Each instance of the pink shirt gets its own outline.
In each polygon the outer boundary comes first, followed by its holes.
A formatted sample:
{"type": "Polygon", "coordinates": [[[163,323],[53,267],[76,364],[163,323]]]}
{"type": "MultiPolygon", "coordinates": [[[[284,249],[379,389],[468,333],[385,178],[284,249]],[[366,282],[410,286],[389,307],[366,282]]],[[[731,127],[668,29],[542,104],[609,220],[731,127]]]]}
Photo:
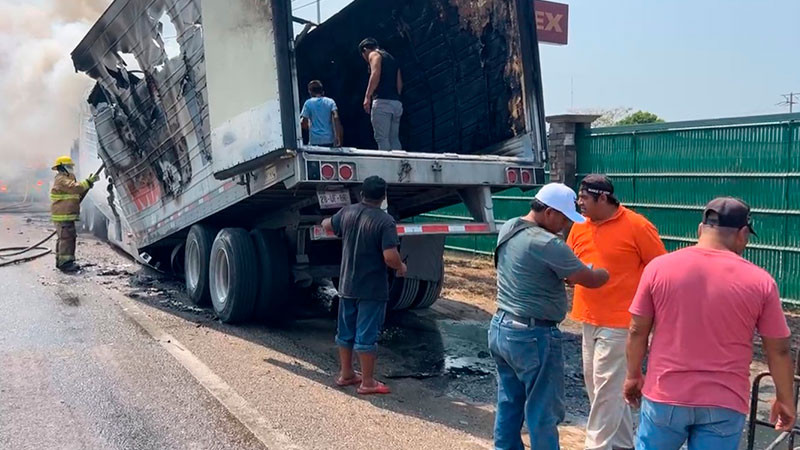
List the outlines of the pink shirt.
{"type": "Polygon", "coordinates": [[[633,315],[655,318],[643,395],[652,401],[683,406],[728,408],[746,414],[750,389],[749,370],[753,353],[754,331],[767,338],[785,338],[790,335],[774,279],[764,270],[731,252],[694,247],[689,247],[654,259],[645,269],[630,310],[633,315]]]}

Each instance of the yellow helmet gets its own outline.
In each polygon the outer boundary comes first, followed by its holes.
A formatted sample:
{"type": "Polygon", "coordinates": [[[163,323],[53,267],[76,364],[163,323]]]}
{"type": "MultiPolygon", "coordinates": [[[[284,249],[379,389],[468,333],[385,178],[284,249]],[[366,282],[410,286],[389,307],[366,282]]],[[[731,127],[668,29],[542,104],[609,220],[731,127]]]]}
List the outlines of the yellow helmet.
{"type": "Polygon", "coordinates": [[[74,167],[74,163],[70,156],[61,156],[56,159],[54,166],[53,165],[52,170],[57,170],[57,167],[63,165],[73,165],[74,167]]]}

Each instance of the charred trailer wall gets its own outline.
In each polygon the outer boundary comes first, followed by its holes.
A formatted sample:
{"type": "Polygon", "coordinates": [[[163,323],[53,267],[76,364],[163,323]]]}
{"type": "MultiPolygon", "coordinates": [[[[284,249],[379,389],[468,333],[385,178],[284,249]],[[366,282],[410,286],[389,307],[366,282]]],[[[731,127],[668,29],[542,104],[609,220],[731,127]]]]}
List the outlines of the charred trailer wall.
{"type": "Polygon", "coordinates": [[[128,215],[133,216],[165,202],[179,199],[209,166],[211,158],[201,18],[198,0],[114,1],[71,55],[76,69],[98,81],[88,99],[96,126],[99,147],[98,152],[122,197],[128,215]],[[164,34],[169,25],[169,36],[164,34]]]}
{"type": "Polygon", "coordinates": [[[323,82],[327,95],[336,100],[345,132],[344,146],[376,149],[369,117],[363,110],[362,103],[368,80],[368,67],[358,51],[358,43],[366,37],[373,37],[398,60],[404,79],[403,101],[404,112],[401,124],[401,140],[406,151],[421,152],[474,154],[525,132],[520,56],[513,0],[490,0],[477,7],[472,0],[357,0],[307,35],[297,46],[298,79],[301,104],[308,96],[307,83],[317,78],[323,82]]]}

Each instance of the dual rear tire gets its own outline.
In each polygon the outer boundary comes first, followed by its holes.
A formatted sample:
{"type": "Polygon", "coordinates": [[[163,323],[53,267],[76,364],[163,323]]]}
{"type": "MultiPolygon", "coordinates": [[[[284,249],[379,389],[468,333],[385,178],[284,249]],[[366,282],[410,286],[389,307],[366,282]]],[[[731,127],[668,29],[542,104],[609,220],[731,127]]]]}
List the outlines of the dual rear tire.
{"type": "Polygon", "coordinates": [[[287,248],[280,231],[270,230],[256,230],[249,232],[240,228],[225,228],[219,231],[207,225],[197,224],[190,229],[185,245],[184,270],[187,293],[192,303],[198,306],[211,306],[221,321],[225,323],[236,323],[246,321],[254,318],[269,322],[273,322],[288,302],[290,281],[289,264],[287,248]]]}
{"type": "MultiPolygon", "coordinates": [[[[282,230],[254,230],[250,232],[240,228],[226,228],[219,230],[208,225],[197,224],[191,227],[184,246],[184,260],[183,267],[187,293],[192,303],[198,306],[211,306],[223,323],[237,323],[253,319],[270,323],[276,323],[285,317],[292,291],[289,253],[282,230]]],[[[443,286],[443,273],[435,280],[395,277],[392,272],[389,279],[390,287],[388,309],[392,311],[428,308],[438,300],[443,286]]]]}

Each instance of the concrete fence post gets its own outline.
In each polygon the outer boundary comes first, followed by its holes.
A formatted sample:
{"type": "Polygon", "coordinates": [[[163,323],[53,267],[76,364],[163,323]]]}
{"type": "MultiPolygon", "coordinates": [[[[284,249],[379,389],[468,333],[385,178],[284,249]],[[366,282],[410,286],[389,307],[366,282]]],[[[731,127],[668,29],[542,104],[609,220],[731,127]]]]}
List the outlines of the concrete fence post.
{"type": "Polygon", "coordinates": [[[591,123],[601,116],[585,114],[567,114],[546,117],[546,121],[550,124],[548,139],[548,153],[550,168],[550,181],[563,183],[572,188],[576,187],[577,153],[576,140],[576,134],[585,128],[591,128],[591,123]]]}

